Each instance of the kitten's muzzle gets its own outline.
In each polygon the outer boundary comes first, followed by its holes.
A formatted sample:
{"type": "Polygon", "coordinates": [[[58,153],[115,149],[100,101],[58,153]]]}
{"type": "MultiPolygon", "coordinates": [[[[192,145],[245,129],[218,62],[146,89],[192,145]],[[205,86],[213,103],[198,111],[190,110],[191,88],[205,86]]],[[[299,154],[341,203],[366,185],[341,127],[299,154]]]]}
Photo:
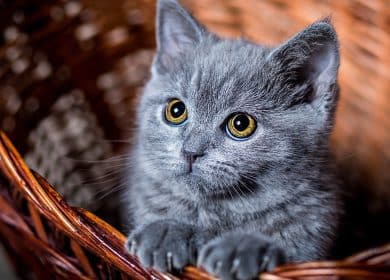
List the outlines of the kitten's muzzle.
{"type": "Polygon", "coordinates": [[[193,163],[199,158],[205,155],[205,153],[203,152],[199,152],[189,151],[184,149],[183,151],[183,155],[185,159],[188,163],[188,172],[191,173],[193,168],[193,163]]]}

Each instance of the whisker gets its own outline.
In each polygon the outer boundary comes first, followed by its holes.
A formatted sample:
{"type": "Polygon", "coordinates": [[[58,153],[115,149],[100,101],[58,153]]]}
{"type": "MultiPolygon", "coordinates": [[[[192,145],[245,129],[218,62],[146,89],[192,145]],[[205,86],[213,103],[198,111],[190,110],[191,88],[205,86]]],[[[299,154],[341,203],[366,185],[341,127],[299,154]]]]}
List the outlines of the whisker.
{"type": "MultiPolygon", "coordinates": [[[[107,197],[108,196],[113,194],[121,190],[128,185],[124,183],[122,183],[120,184],[116,186],[115,186],[108,191],[104,194],[100,196],[99,196],[95,199],[101,200],[107,197]]],[[[98,192],[97,194],[99,194],[98,192]]]]}

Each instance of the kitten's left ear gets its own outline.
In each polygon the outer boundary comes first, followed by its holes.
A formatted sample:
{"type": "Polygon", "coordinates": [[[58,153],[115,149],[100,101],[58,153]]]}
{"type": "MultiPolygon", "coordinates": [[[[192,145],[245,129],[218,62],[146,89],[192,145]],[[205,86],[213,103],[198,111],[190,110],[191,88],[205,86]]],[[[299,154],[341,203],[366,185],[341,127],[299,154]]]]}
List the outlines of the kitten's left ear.
{"type": "Polygon", "coordinates": [[[294,92],[299,96],[291,97],[297,100],[310,100],[314,105],[318,105],[322,110],[329,111],[334,109],[336,104],[338,92],[337,87],[337,79],[339,63],[339,47],[336,33],[328,18],[315,23],[299,33],[280,47],[274,50],[268,57],[274,64],[278,64],[281,73],[285,82],[289,83],[289,86],[296,89],[300,88],[305,90],[294,92]],[[310,96],[302,96],[305,94],[310,96]]]}
{"type": "Polygon", "coordinates": [[[183,8],[176,0],[158,0],[157,7],[156,35],[157,37],[157,52],[156,63],[158,68],[164,68],[164,70],[170,70],[174,65],[176,59],[181,55],[199,43],[202,37],[206,33],[206,29],[193,18],[190,13],[183,8]]]}

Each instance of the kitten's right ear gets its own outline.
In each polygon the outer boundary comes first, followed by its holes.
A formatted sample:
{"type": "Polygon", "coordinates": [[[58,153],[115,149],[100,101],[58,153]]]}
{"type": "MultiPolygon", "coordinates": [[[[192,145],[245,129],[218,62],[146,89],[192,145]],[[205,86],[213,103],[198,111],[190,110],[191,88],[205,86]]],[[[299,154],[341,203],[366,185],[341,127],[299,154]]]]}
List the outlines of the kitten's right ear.
{"type": "Polygon", "coordinates": [[[329,19],[325,19],[314,23],[274,50],[267,58],[280,69],[279,73],[281,76],[280,80],[287,84],[289,88],[295,88],[299,89],[290,96],[292,103],[308,101],[315,105],[328,115],[329,112],[333,112],[335,108],[338,94],[337,85],[337,77],[340,60],[339,53],[339,46],[336,33],[329,19]]]}
{"type": "Polygon", "coordinates": [[[156,35],[157,37],[157,55],[155,63],[158,69],[169,70],[174,67],[175,61],[178,57],[189,49],[194,47],[199,42],[206,31],[204,27],[199,24],[176,0],[158,0],[157,7],[156,35]]]}

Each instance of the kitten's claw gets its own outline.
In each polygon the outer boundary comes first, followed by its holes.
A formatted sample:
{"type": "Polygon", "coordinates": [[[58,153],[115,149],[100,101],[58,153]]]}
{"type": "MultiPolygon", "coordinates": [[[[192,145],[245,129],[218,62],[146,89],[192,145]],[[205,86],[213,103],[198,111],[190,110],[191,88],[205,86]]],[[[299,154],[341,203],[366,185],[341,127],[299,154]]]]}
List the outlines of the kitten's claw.
{"type": "Polygon", "coordinates": [[[234,259],[231,270],[231,273],[234,274],[236,273],[240,265],[240,259],[236,259],[238,258],[234,259]]]}
{"type": "Polygon", "coordinates": [[[166,259],[167,257],[167,267],[168,271],[172,271],[173,270],[172,259],[173,255],[172,252],[167,252],[166,259]]]}
{"type": "Polygon", "coordinates": [[[222,268],[222,263],[223,265],[222,261],[217,261],[214,268],[215,273],[218,274],[220,273],[222,268]]]}
{"type": "Polygon", "coordinates": [[[256,235],[235,233],[230,233],[212,240],[205,245],[201,250],[198,260],[198,266],[201,266],[210,273],[224,280],[230,280],[235,279],[242,280],[255,279],[261,271],[269,271],[273,269],[278,265],[285,262],[285,256],[282,250],[266,239],[256,235]]]}
{"type": "Polygon", "coordinates": [[[191,248],[191,239],[194,235],[194,231],[193,227],[181,224],[174,221],[159,221],[147,225],[133,231],[130,235],[126,246],[130,253],[137,256],[144,267],[152,267],[160,271],[164,272],[176,270],[180,270],[194,259],[191,248]]]}
{"type": "Polygon", "coordinates": [[[269,262],[269,257],[266,255],[264,255],[262,259],[262,262],[259,270],[261,271],[265,271],[267,268],[267,266],[269,262]]]}
{"type": "Polygon", "coordinates": [[[136,251],[137,242],[134,240],[129,240],[130,245],[130,249],[129,250],[130,254],[135,255],[136,251]]]}

